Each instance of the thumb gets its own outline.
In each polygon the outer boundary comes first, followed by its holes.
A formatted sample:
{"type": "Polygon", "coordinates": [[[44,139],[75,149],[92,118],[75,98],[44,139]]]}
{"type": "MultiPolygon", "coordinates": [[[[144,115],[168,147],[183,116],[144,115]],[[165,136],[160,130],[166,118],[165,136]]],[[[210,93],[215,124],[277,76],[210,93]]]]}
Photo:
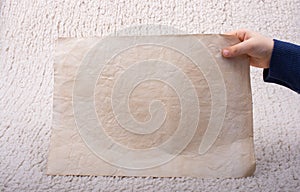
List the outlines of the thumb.
{"type": "Polygon", "coordinates": [[[224,48],[222,51],[223,56],[226,57],[233,57],[249,53],[251,47],[250,42],[247,40],[237,44],[230,47],[224,48]]]}

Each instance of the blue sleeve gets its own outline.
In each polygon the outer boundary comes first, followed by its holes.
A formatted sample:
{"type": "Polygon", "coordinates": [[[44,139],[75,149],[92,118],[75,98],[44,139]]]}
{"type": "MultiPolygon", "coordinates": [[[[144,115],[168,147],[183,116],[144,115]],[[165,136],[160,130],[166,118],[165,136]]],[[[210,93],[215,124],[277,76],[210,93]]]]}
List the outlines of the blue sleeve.
{"type": "Polygon", "coordinates": [[[265,82],[269,82],[278,84],[290,88],[300,94],[300,46],[293,44],[281,41],[274,39],[274,46],[271,58],[270,64],[270,68],[264,69],[263,74],[263,78],[265,82]]]}

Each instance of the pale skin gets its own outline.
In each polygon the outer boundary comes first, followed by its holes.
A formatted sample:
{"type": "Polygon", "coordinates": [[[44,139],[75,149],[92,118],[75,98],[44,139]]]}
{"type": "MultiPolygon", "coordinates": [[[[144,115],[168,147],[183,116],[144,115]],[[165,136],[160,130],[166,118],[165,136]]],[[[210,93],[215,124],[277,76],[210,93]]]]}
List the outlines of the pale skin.
{"type": "Polygon", "coordinates": [[[228,58],[237,56],[242,55],[248,55],[250,60],[249,61],[251,66],[257,67],[260,68],[269,68],[272,52],[274,46],[274,42],[272,38],[266,37],[255,32],[250,31],[245,29],[241,29],[227,33],[229,35],[233,35],[237,37],[238,37],[241,42],[237,44],[230,47],[227,47],[222,50],[222,54],[223,56],[228,58]]]}

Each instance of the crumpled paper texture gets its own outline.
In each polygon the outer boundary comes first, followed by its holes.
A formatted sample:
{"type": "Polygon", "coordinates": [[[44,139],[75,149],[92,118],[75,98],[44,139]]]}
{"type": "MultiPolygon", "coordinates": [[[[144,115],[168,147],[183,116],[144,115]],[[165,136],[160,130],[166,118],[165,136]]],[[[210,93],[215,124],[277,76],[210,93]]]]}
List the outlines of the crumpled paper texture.
{"type": "Polygon", "coordinates": [[[97,38],[61,38],[56,41],[54,71],[53,125],[48,159],[47,174],[56,175],[86,175],[179,177],[183,176],[209,178],[243,177],[252,175],[255,169],[253,138],[252,104],[248,58],[244,56],[230,59],[223,58],[220,53],[221,48],[240,42],[236,37],[222,35],[169,35],[165,36],[132,36],[97,38]]]}

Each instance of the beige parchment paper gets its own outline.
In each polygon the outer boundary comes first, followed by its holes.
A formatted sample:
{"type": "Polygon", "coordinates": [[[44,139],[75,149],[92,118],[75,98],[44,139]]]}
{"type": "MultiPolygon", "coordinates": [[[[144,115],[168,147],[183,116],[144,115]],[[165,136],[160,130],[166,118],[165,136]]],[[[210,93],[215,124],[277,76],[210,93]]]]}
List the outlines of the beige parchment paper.
{"type": "Polygon", "coordinates": [[[222,48],[240,42],[236,37],[221,35],[167,35],[163,36],[133,36],[90,38],[61,38],[57,40],[55,52],[54,75],[53,122],[47,169],[47,174],[56,175],[87,175],[179,177],[183,176],[208,178],[242,177],[252,175],[255,169],[255,162],[253,140],[252,104],[248,58],[245,56],[229,59],[222,58],[220,51],[222,48]]]}

